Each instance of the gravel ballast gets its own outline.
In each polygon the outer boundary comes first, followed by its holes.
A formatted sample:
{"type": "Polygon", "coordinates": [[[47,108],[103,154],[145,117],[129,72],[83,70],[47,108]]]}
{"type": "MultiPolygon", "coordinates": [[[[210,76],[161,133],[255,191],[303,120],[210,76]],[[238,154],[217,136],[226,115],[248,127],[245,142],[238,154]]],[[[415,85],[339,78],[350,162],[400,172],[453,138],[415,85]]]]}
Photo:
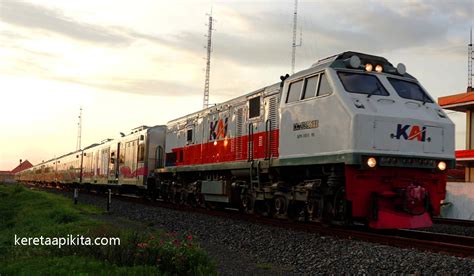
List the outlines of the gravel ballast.
{"type": "MultiPolygon", "coordinates": [[[[152,223],[155,227],[181,233],[189,231],[196,237],[204,249],[216,260],[219,271],[224,275],[240,275],[245,274],[272,275],[276,273],[286,275],[340,273],[415,273],[432,274],[437,273],[470,274],[474,273],[474,260],[429,252],[423,252],[413,249],[405,249],[365,242],[320,235],[316,233],[299,232],[281,228],[212,216],[198,213],[186,212],[123,201],[119,199],[113,199],[110,216],[124,217],[136,221],[152,223]]],[[[79,197],[79,202],[95,205],[101,208],[105,208],[106,202],[103,197],[81,193],[79,197]]],[[[68,196],[72,195],[60,192],[68,196]]]]}

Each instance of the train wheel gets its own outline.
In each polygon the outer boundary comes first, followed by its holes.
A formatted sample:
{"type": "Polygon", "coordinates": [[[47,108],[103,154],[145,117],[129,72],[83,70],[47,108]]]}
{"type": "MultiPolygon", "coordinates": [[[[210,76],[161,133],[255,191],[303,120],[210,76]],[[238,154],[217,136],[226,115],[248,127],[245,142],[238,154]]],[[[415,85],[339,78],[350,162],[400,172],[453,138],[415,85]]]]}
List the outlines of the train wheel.
{"type": "Polygon", "coordinates": [[[303,204],[298,203],[300,202],[295,202],[290,204],[289,203],[287,214],[288,212],[288,218],[292,221],[307,221],[307,214],[305,208],[307,207],[303,204]]]}
{"type": "Polygon", "coordinates": [[[182,189],[179,193],[179,205],[185,205],[187,202],[187,192],[183,190],[182,189]]]}
{"type": "Polygon", "coordinates": [[[251,195],[244,195],[242,196],[241,205],[241,211],[247,214],[253,214],[254,212],[254,201],[251,195]]]}
{"type": "Polygon", "coordinates": [[[342,188],[339,188],[334,197],[333,212],[333,219],[338,222],[347,223],[348,218],[347,213],[347,199],[346,201],[345,191],[344,187],[340,187],[342,188]]]}
{"type": "Polygon", "coordinates": [[[198,207],[206,208],[205,207],[205,200],[203,195],[199,193],[200,194],[197,194],[195,198],[197,206],[198,207]]]}
{"type": "Polygon", "coordinates": [[[271,217],[272,215],[272,205],[271,201],[267,200],[263,201],[259,201],[254,203],[255,207],[255,210],[258,215],[264,217],[271,217]]]}
{"type": "Polygon", "coordinates": [[[277,196],[274,198],[274,202],[275,216],[277,217],[281,217],[287,215],[288,208],[288,204],[286,198],[282,196],[277,196]]]}

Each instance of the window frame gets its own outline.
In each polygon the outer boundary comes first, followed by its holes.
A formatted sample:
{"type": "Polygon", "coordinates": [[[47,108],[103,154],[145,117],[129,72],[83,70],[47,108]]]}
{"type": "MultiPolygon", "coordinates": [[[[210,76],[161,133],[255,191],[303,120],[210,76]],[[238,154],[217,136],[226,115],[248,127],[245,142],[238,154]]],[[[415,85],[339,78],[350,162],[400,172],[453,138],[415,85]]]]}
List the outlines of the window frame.
{"type": "Polygon", "coordinates": [[[187,145],[195,143],[194,142],[194,127],[188,127],[186,130],[186,143],[187,145]]]}
{"type": "Polygon", "coordinates": [[[259,119],[262,115],[261,109],[262,107],[262,99],[261,94],[257,94],[259,95],[254,95],[251,97],[247,99],[248,107],[248,120],[254,120],[259,119]],[[251,117],[251,101],[257,99],[257,98],[259,99],[258,102],[258,115],[256,116],[251,117]]]}
{"type": "Polygon", "coordinates": [[[303,76],[303,78],[295,80],[288,85],[288,87],[285,102],[287,104],[291,104],[300,101],[302,96],[302,92],[304,91],[305,85],[305,79],[303,76]],[[302,82],[302,84],[301,88],[299,92],[299,96],[297,100],[289,102],[289,100],[288,102],[290,94],[291,86],[296,83],[298,82],[302,82]]]}
{"type": "Polygon", "coordinates": [[[322,95],[319,95],[319,90],[321,82],[321,77],[322,75],[326,75],[326,79],[328,75],[325,70],[322,70],[295,80],[289,84],[287,91],[286,99],[285,104],[291,104],[304,101],[312,100],[329,96],[333,94],[334,90],[330,83],[329,82],[329,78],[328,81],[331,89],[330,93],[322,95]],[[289,102],[288,101],[289,91],[292,84],[297,82],[299,81],[303,81],[303,85],[301,90],[300,93],[299,99],[295,101],[289,102]],[[307,98],[303,98],[305,94],[306,91],[307,79],[311,78],[317,76],[317,81],[316,90],[314,96],[307,98]]]}
{"type": "Polygon", "coordinates": [[[359,72],[348,71],[342,70],[340,70],[336,72],[336,73],[345,91],[345,92],[353,94],[358,94],[367,96],[370,93],[366,93],[356,92],[348,90],[345,84],[340,77],[339,73],[347,73],[357,75],[369,76],[370,77],[375,78],[375,79],[383,90],[388,94],[386,95],[374,94],[371,96],[377,96],[390,97],[391,95],[389,91],[387,89],[382,83],[378,77],[374,74],[363,73],[359,72]]]}
{"type": "Polygon", "coordinates": [[[316,88],[316,96],[314,97],[322,97],[330,95],[333,93],[333,90],[329,81],[328,76],[327,78],[328,74],[325,72],[323,71],[318,74],[318,84],[316,88]],[[331,88],[329,93],[322,95],[318,94],[320,93],[321,83],[321,81],[324,75],[325,77],[326,75],[326,79],[329,86],[331,88]]]}
{"type": "Polygon", "coordinates": [[[317,73],[319,74],[312,75],[304,78],[304,83],[303,88],[301,92],[300,99],[298,100],[306,100],[317,97],[319,85],[320,83],[320,76],[321,74],[317,73]],[[314,76],[316,79],[316,84],[314,94],[313,96],[306,98],[305,99],[307,84],[309,79],[313,78],[314,76]]]}
{"type": "Polygon", "coordinates": [[[407,100],[417,101],[424,102],[421,100],[409,98],[408,98],[401,96],[397,90],[393,85],[391,81],[391,79],[395,80],[402,81],[414,84],[418,86],[423,93],[425,97],[428,101],[425,101],[425,103],[434,103],[433,99],[430,96],[419,83],[415,81],[409,80],[402,78],[388,77],[387,75],[387,81],[389,82],[393,89],[400,98],[407,100]]]}

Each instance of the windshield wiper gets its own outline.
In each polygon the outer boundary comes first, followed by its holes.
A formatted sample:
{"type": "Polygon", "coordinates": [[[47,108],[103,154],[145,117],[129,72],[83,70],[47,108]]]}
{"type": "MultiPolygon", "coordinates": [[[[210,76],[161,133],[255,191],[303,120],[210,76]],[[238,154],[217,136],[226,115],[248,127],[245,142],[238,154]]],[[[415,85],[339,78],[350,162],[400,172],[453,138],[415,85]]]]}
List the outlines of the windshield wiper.
{"type": "Polygon", "coordinates": [[[367,94],[367,98],[369,98],[377,92],[377,91],[382,92],[381,89],[381,87],[379,83],[377,82],[375,82],[376,86],[377,86],[374,90],[367,94]]]}
{"type": "Polygon", "coordinates": [[[425,103],[428,102],[428,98],[426,94],[424,92],[423,94],[422,101],[422,105],[423,105],[427,104],[425,103]]]}

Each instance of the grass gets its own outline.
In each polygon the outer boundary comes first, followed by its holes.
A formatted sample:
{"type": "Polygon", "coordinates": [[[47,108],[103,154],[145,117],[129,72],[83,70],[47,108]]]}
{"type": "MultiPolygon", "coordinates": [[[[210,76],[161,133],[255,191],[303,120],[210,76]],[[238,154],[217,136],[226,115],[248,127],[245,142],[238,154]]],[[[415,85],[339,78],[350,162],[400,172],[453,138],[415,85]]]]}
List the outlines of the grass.
{"type": "Polygon", "coordinates": [[[92,216],[100,215],[102,211],[94,207],[80,204],[74,206],[71,201],[61,196],[39,191],[32,191],[17,185],[0,185],[0,275],[27,274],[70,274],[93,275],[115,274],[126,275],[161,275],[165,274],[182,275],[203,275],[216,274],[215,266],[208,256],[198,245],[189,233],[168,233],[147,228],[136,231],[120,229],[109,224],[93,219],[92,216]],[[85,237],[120,237],[120,246],[65,246],[61,247],[49,245],[31,245],[19,246],[14,244],[15,234],[19,237],[61,237],[81,235],[85,237]]]}
{"type": "Polygon", "coordinates": [[[257,263],[256,267],[260,269],[267,270],[269,270],[273,268],[272,264],[268,263],[257,263]]]}

